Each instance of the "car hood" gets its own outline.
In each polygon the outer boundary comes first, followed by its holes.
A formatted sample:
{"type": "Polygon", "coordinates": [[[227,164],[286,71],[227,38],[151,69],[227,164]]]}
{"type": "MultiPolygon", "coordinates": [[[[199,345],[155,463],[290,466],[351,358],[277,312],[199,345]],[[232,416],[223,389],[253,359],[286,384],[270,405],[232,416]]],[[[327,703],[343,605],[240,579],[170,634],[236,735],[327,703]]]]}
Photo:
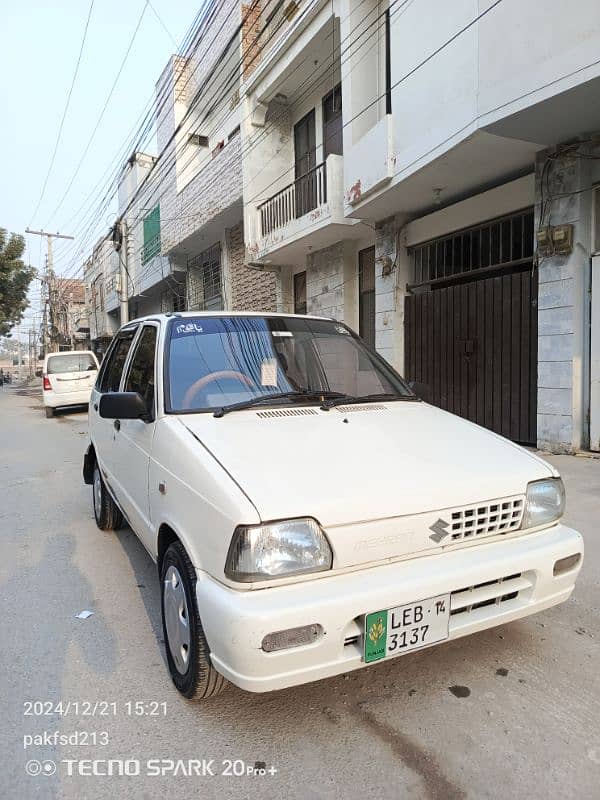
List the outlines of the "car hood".
{"type": "Polygon", "coordinates": [[[326,412],[316,407],[259,408],[233,412],[219,419],[207,413],[180,415],[179,420],[213,455],[253,503],[263,521],[310,515],[326,528],[463,506],[506,496],[524,494],[528,482],[557,474],[549,464],[513,443],[463,419],[422,402],[398,401],[385,404],[339,407],[326,412]]]}

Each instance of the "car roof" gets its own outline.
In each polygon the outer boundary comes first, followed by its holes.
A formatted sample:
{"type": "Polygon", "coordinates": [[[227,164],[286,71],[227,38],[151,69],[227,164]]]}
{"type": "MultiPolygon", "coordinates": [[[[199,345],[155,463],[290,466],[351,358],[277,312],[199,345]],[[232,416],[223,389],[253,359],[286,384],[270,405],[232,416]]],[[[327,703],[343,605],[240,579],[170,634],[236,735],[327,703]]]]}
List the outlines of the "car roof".
{"type": "Polygon", "coordinates": [[[49,353],[46,356],[47,359],[52,357],[76,354],[79,355],[97,355],[93,351],[89,350],[64,350],[62,351],[57,351],[49,353]]]}
{"type": "Polygon", "coordinates": [[[171,312],[151,314],[136,318],[123,325],[123,328],[146,321],[167,321],[173,318],[180,318],[184,319],[188,318],[209,317],[219,318],[228,317],[273,317],[288,318],[311,319],[333,321],[332,317],[301,314],[274,312],[219,311],[186,311],[184,312],[171,312]]]}

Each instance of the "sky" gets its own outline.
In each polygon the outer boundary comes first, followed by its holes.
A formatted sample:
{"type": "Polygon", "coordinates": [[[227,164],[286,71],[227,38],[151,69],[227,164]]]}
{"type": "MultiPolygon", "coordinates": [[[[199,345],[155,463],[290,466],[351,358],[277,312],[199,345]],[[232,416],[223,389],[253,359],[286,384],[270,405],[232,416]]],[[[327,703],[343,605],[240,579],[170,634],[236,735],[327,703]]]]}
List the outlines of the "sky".
{"type": "MultiPolygon", "coordinates": [[[[24,234],[27,227],[77,236],[74,242],[54,240],[55,273],[81,277],[80,267],[91,249],[81,253],[87,223],[88,195],[99,196],[96,185],[120,163],[119,157],[153,96],[155,83],[194,19],[203,0],[149,0],[94,0],[81,60],[54,163],[39,210],[35,212],[52,155],[80,49],[91,0],[0,0],[2,39],[0,59],[0,226],[11,232],[24,234]],[[58,208],[95,127],[144,7],[145,11],[133,45],[99,127],[67,196],[58,208]]],[[[41,272],[45,267],[46,239],[28,234],[25,259],[41,272]]],[[[39,321],[40,284],[36,280],[30,290],[31,305],[22,324],[23,331],[39,321]]],[[[114,213],[106,215],[106,229],[114,219],[114,213]]],[[[143,149],[155,152],[154,142],[143,149]]]]}

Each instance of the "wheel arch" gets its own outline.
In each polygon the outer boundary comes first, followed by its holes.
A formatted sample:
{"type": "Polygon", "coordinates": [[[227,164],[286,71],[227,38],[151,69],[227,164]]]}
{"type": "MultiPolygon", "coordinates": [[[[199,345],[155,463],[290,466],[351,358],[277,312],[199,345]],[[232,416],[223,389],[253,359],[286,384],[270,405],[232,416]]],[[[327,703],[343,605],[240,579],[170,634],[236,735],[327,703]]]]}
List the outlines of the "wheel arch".
{"type": "Polygon", "coordinates": [[[200,554],[197,548],[192,547],[192,542],[188,541],[185,535],[182,535],[180,527],[168,521],[163,521],[159,524],[156,545],[156,563],[160,575],[163,558],[169,546],[174,542],[180,542],[187,554],[195,569],[200,569],[200,554]]]}
{"type": "Polygon", "coordinates": [[[85,484],[90,485],[93,483],[93,474],[96,461],[96,455],[94,446],[91,442],[84,455],[83,470],[83,479],[85,484]]]}
{"type": "Polygon", "coordinates": [[[184,542],[171,525],[165,522],[164,522],[159,526],[157,541],[157,565],[160,573],[163,558],[169,546],[174,542],[179,541],[184,547],[189,555],[189,551],[184,542]]]}

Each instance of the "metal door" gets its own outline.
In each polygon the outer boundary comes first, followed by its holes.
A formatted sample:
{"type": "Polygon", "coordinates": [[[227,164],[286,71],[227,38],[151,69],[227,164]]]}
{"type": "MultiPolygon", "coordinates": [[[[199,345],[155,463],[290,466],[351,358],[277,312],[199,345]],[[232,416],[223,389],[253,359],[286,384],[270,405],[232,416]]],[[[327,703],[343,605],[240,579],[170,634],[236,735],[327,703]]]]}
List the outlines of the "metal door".
{"type": "Polygon", "coordinates": [[[531,268],[407,296],[405,308],[405,377],[428,385],[430,402],[488,428],[515,441],[526,444],[536,444],[537,382],[537,271],[531,268]]]}
{"type": "Polygon", "coordinates": [[[295,174],[295,190],[296,214],[297,219],[315,208],[317,203],[316,180],[314,170],[316,163],[315,113],[314,108],[294,126],[295,174]]]}

